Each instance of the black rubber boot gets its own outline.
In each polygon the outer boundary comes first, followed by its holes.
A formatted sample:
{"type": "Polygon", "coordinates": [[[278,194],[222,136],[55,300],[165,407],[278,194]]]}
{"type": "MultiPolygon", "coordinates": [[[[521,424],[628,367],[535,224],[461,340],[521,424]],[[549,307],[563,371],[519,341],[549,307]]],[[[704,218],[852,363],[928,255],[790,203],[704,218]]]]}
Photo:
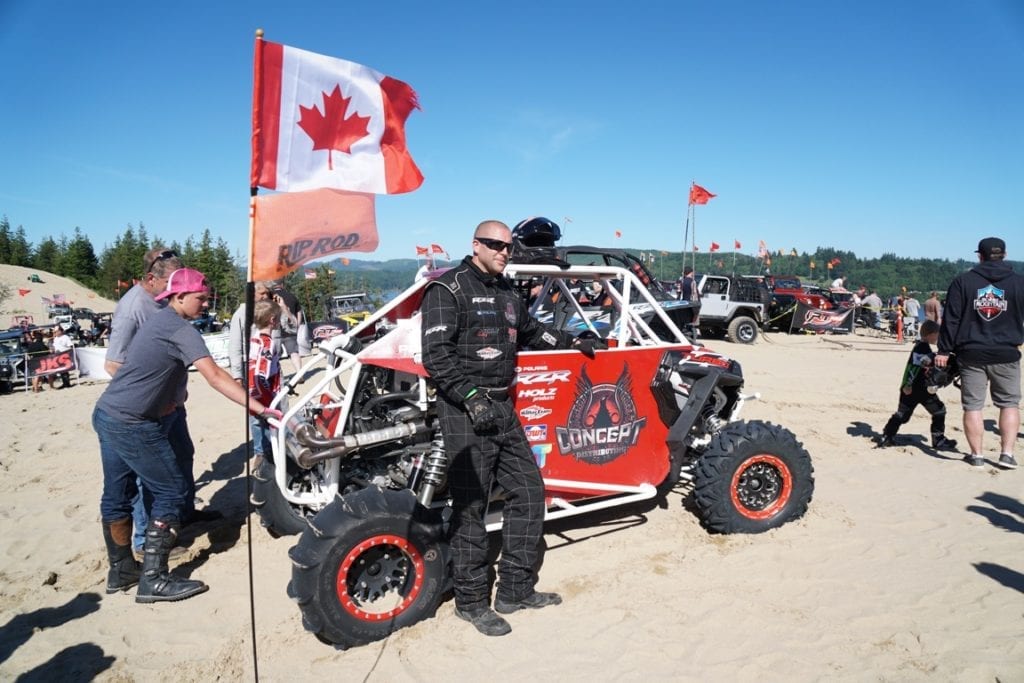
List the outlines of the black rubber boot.
{"type": "Polygon", "coordinates": [[[176,519],[151,519],[146,531],[142,571],[136,596],[136,603],[150,603],[182,600],[207,591],[209,586],[200,581],[180,578],[170,572],[168,568],[169,554],[177,539],[178,523],[176,519]]]}
{"type": "Polygon", "coordinates": [[[140,566],[133,556],[131,547],[132,525],[132,519],[128,517],[110,522],[102,522],[103,533],[110,565],[107,580],[106,593],[111,594],[129,589],[137,584],[140,579],[140,566]]]}

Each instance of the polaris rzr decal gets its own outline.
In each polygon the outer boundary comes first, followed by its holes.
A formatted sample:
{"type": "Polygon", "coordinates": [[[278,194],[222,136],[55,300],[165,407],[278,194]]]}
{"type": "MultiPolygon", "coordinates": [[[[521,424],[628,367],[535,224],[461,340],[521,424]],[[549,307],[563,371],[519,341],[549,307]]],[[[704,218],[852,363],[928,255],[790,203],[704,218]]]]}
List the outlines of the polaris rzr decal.
{"type": "Polygon", "coordinates": [[[974,310],[986,321],[990,321],[997,317],[1007,309],[1007,303],[1004,289],[995,288],[992,284],[978,290],[976,299],[974,301],[974,310]]]}
{"type": "Polygon", "coordinates": [[[628,365],[624,365],[621,374],[614,384],[610,383],[594,385],[587,374],[587,366],[584,365],[577,382],[576,397],[568,415],[566,425],[556,427],[556,436],[559,449],[563,455],[572,455],[576,460],[598,465],[607,464],[625,453],[636,444],[642,430],[646,424],[646,417],[638,418],[636,406],[632,396],[632,383],[628,365]]]}

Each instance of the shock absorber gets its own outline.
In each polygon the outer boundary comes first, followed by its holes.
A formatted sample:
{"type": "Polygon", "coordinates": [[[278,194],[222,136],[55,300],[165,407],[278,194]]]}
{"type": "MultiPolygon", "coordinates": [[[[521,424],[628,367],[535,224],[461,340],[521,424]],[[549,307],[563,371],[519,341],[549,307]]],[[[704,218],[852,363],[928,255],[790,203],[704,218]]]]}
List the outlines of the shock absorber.
{"type": "Polygon", "coordinates": [[[710,435],[719,431],[723,427],[723,422],[715,412],[715,406],[713,401],[708,401],[702,410],[702,417],[706,433],[710,435]]]}
{"type": "Polygon", "coordinates": [[[424,459],[422,467],[421,482],[417,496],[418,502],[426,507],[431,504],[436,490],[444,481],[448,464],[442,436],[439,431],[431,443],[431,449],[424,459]]]}

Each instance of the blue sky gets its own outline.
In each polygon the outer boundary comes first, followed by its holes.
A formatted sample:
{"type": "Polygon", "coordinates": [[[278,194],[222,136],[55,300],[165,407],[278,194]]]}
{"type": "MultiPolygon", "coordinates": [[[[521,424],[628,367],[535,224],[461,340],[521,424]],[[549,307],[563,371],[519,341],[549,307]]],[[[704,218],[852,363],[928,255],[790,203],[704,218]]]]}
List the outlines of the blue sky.
{"type": "Polygon", "coordinates": [[[970,258],[980,236],[1007,237],[1010,258],[1024,258],[1024,7],[1015,0],[798,1],[516,2],[190,2],[163,3],[2,0],[0,4],[0,210],[34,242],[81,228],[99,251],[129,224],[144,223],[150,234],[180,241],[207,228],[246,254],[254,29],[263,27],[267,39],[365,64],[414,86],[422,106],[407,123],[408,146],[427,179],[418,191],[376,200],[381,247],[367,258],[413,257],[415,244],[440,243],[455,257],[467,251],[473,226],[486,217],[513,223],[529,215],[545,215],[561,223],[568,243],[681,250],[690,181],[694,180],[719,196],[696,210],[697,245],[704,251],[713,239],[727,252],[736,238],[750,254],[763,239],[772,250],[832,246],[872,258],[888,252],[913,257],[970,258]]]}

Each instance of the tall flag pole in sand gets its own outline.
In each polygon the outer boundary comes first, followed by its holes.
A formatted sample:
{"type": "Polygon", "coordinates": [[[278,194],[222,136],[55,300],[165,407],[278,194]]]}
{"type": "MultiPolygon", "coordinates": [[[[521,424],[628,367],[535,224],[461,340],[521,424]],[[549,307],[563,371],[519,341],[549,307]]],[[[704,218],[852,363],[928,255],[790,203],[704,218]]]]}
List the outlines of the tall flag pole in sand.
{"type": "MultiPolygon", "coordinates": [[[[717,195],[710,192],[703,187],[691,180],[688,202],[688,208],[684,238],[683,266],[685,266],[687,239],[690,234],[691,221],[693,226],[691,244],[696,248],[696,234],[695,205],[702,204],[706,204],[709,200],[717,195]]],[[[695,270],[696,265],[694,253],[692,264],[695,270]]]]}
{"type": "MultiPolygon", "coordinates": [[[[277,280],[311,261],[342,252],[373,252],[378,245],[374,195],[411,192],[421,185],[424,178],[407,150],[404,125],[412,110],[419,108],[416,92],[407,84],[362,65],[264,40],[262,28],[255,36],[250,184],[249,255],[244,330],[251,330],[255,280],[277,280]],[[276,194],[258,196],[260,186],[276,194]]],[[[248,414],[244,431],[250,451],[246,460],[247,483],[251,456],[248,414]]],[[[256,666],[255,618],[253,606],[253,658],[256,666]]],[[[244,362],[248,365],[248,344],[243,344],[244,362]]],[[[250,556],[250,598],[252,607],[252,564],[250,556]]],[[[243,385],[248,392],[248,372],[243,373],[243,385]]]]}

